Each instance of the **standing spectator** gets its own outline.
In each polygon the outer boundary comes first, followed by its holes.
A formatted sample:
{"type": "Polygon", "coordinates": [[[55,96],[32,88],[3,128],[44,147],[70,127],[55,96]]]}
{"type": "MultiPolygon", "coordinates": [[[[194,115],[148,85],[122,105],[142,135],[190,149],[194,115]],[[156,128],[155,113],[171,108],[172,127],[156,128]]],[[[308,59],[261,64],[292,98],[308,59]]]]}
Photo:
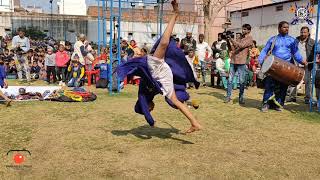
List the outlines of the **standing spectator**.
{"type": "Polygon", "coordinates": [[[70,59],[70,57],[67,51],[65,51],[65,48],[63,44],[60,44],[59,47],[59,49],[56,54],[56,60],[57,72],[58,82],[59,80],[59,85],[62,85],[67,82],[66,81],[67,65],[70,59]]]}
{"type": "Polygon", "coordinates": [[[218,40],[216,41],[212,44],[212,48],[213,54],[219,53],[223,50],[227,50],[228,48],[227,43],[223,38],[223,33],[218,33],[218,40]]]}
{"type": "Polygon", "coordinates": [[[184,51],[185,55],[188,55],[188,50],[192,48],[192,49],[196,49],[197,44],[196,39],[195,41],[192,37],[192,33],[191,32],[187,32],[186,35],[187,36],[183,39],[182,39],[181,43],[180,48],[184,51]]]}
{"type": "Polygon", "coordinates": [[[56,62],[56,54],[53,53],[53,48],[51,47],[49,47],[47,51],[47,54],[45,56],[45,67],[47,75],[47,81],[49,85],[51,82],[51,74],[53,77],[53,83],[56,83],[56,68],[55,70],[56,62]]]}
{"type": "Polygon", "coordinates": [[[18,49],[14,58],[15,59],[15,63],[18,73],[18,77],[20,82],[23,81],[23,73],[24,73],[28,82],[30,82],[30,66],[29,68],[28,63],[24,55],[23,54],[23,50],[19,49],[18,49]]]}
{"type": "Polygon", "coordinates": [[[258,48],[257,47],[256,42],[257,41],[253,40],[253,45],[250,51],[250,59],[249,68],[253,73],[253,79],[252,86],[255,86],[256,84],[256,80],[257,76],[256,72],[258,64],[258,60],[257,59],[260,54],[260,52],[258,48]]]}
{"type": "Polygon", "coordinates": [[[88,44],[86,40],[86,36],[84,34],[80,34],[78,38],[78,40],[74,45],[74,50],[73,54],[71,58],[73,59],[73,57],[76,53],[79,57],[79,61],[82,65],[86,65],[85,58],[88,55],[89,51],[87,49],[89,44],[88,44]]]}
{"type": "Polygon", "coordinates": [[[228,103],[231,101],[232,89],[232,85],[235,74],[238,74],[239,79],[240,83],[239,102],[240,104],[244,104],[244,92],[245,86],[246,64],[247,58],[249,55],[249,48],[252,46],[253,42],[252,38],[250,34],[251,30],[251,26],[248,24],[244,24],[242,27],[242,38],[238,41],[233,40],[230,36],[226,37],[229,39],[227,39],[230,43],[233,50],[233,54],[231,57],[231,61],[229,74],[228,85],[227,96],[225,102],[228,103]]]}
{"type": "Polygon", "coordinates": [[[201,71],[203,83],[203,86],[206,86],[206,80],[207,62],[206,60],[212,55],[212,51],[207,42],[204,42],[204,34],[200,34],[199,37],[199,42],[196,47],[197,47],[196,54],[197,55],[200,62],[201,67],[201,71]]]}
{"type": "Polygon", "coordinates": [[[39,79],[42,80],[46,80],[47,76],[46,77],[46,72],[44,64],[44,60],[45,56],[40,55],[39,58],[38,62],[38,66],[42,69],[40,69],[39,77],[40,75],[39,79]]]}
{"type": "MultiPolygon", "coordinates": [[[[314,60],[314,56],[315,40],[310,37],[310,31],[308,27],[307,26],[303,26],[300,31],[300,35],[297,39],[299,43],[299,50],[304,60],[306,60],[309,62],[313,62],[314,60]]],[[[305,69],[305,80],[304,78],[305,84],[305,97],[304,99],[306,104],[310,103],[309,102],[309,100],[312,100],[311,89],[311,83],[312,85],[311,76],[313,67],[313,63],[309,63],[305,69]]]]}
{"type": "Polygon", "coordinates": [[[226,90],[227,90],[227,73],[226,71],[224,57],[225,59],[224,55],[223,57],[224,53],[216,53],[215,57],[216,59],[216,68],[219,74],[222,81],[223,88],[226,90]]]}
{"type": "Polygon", "coordinates": [[[18,31],[18,35],[14,36],[12,40],[12,46],[14,49],[21,48],[26,54],[29,51],[30,47],[30,42],[28,38],[26,37],[25,36],[25,30],[21,28],[18,31]]]}
{"type": "MultiPolygon", "coordinates": [[[[193,74],[196,80],[197,78],[198,80],[197,74],[195,70],[196,65],[195,62],[196,58],[195,54],[195,50],[194,49],[190,49],[188,53],[189,54],[185,56],[191,68],[192,68],[193,74]]],[[[187,84],[188,88],[189,88],[193,87],[193,83],[189,83],[187,84]]]]}

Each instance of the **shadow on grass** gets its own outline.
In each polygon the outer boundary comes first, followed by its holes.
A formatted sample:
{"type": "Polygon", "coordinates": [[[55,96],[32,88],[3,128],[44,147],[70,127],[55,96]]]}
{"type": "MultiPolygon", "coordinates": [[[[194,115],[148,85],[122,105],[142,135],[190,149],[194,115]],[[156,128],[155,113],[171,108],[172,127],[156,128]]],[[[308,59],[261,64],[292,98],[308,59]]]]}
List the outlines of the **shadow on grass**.
{"type": "Polygon", "coordinates": [[[154,137],[156,137],[162,139],[170,139],[179,141],[183,144],[195,144],[192,142],[181,139],[173,137],[172,138],[173,134],[181,134],[178,129],[175,128],[171,126],[171,128],[167,128],[151,127],[147,125],[146,125],[128,130],[115,130],[111,131],[112,134],[118,136],[126,136],[130,134],[131,134],[141,139],[151,139],[154,137]]]}
{"type": "MultiPolygon", "coordinates": [[[[261,106],[261,101],[259,101],[255,99],[245,98],[245,104],[240,106],[250,108],[252,108],[260,110],[261,106]]],[[[200,95],[206,95],[213,96],[219,99],[223,102],[225,101],[225,94],[223,94],[216,92],[210,92],[208,93],[197,93],[200,95]]],[[[237,98],[232,100],[234,104],[239,102],[237,98]]]]}

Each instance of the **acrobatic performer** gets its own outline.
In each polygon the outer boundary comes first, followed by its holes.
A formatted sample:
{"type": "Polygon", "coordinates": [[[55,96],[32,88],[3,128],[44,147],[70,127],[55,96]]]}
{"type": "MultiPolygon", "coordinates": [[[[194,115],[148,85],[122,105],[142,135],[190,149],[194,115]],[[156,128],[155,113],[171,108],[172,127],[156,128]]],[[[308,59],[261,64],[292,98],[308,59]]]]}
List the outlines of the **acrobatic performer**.
{"type": "MultiPolygon", "coordinates": [[[[0,59],[0,87],[3,88],[7,88],[8,86],[7,80],[5,79],[6,77],[5,69],[4,67],[4,63],[2,59],[0,59]]],[[[6,101],[6,105],[7,107],[11,105],[12,100],[8,98],[8,97],[4,95],[2,91],[0,89],[0,97],[4,99],[6,101]]]]}
{"type": "Polygon", "coordinates": [[[179,109],[189,120],[191,124],[191,128],[186,131],[186,133],[191,133],[200,130],[201,126],[197,120],[189,110],[187,106],[182,103],[189,99],[189,95],[186,91],[186,84],[189,82],[193,82],[198,89],[200,83],[195,78],[192,70],[182,50],[177,48],[175,40],[171,38],[171,35],[177,18],[179,14],[178,3],[174,0],[171,2],[174,14],[171,18],[165,31],[161,38],[154,46],[151,52],[152,55],[139,58],[134,58],[123,64],[117,69],[118,76],[122,80],[127,76],[140,76],[141,78],[138,95],[138,100],[135,106],[135,111],[140,114],[144,115],[150,126],[154,126],[155,122],[150,113],[154,107],[153,99],[155,95],[162,94],[165,98],[168,104],[174,108],[179,109]]]}

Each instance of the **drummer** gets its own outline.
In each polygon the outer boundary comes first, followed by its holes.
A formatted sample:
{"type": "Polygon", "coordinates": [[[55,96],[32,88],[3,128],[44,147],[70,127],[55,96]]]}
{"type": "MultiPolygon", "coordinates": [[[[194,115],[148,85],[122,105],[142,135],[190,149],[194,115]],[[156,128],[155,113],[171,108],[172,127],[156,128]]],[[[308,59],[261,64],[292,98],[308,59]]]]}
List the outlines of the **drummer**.
{"type": "MultiPolygon", "coordinates": [[[[268,55],[268,54],[271,49],[273,43],[274,47],[272,51],[272,55],[285,61],[293,63],[292,57],[300,64],[307,65],[307,61],[303,58],[299,51],[298,44],[294,37],[288,36],[289,28],[289,23],[285,21],[281,21],[278,26],[278,30],[279,34],[276,36],[271,37],[268,41],[266,45],[261,52],[260,57],[259,55],[258,60],[261,65],[268,55]]],[[[264,92],[262,105],[261,112],[268,112],[269,108],[273,108],[278,111],[283,111],[281,109],[284,105],[286,95],[288,86],[274,79],[270,76],[268,76],[264,79],[265,87],[265,92],[264,92]],[[278,89],[275,91],[276,87],[278,89]]]]}

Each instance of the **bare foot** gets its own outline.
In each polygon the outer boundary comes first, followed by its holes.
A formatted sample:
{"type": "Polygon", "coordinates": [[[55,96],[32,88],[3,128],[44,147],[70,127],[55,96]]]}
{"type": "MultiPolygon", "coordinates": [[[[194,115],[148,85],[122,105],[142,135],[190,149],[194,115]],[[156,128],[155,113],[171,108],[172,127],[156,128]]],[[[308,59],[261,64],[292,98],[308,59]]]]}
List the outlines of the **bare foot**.
{"type": "Polygon", "coordinates": [[[11,106],[12,100],[11,99],[6,102],[6,107],[7,107],[11,106]]]}
{"type": "Polygon", "coordinates": [[[193,133],[193,132],[201,130],[203,128],[199,125],[195,125],[197,126],[191,126],[191,128],[185,132],[186,134],[193,133]]]}

